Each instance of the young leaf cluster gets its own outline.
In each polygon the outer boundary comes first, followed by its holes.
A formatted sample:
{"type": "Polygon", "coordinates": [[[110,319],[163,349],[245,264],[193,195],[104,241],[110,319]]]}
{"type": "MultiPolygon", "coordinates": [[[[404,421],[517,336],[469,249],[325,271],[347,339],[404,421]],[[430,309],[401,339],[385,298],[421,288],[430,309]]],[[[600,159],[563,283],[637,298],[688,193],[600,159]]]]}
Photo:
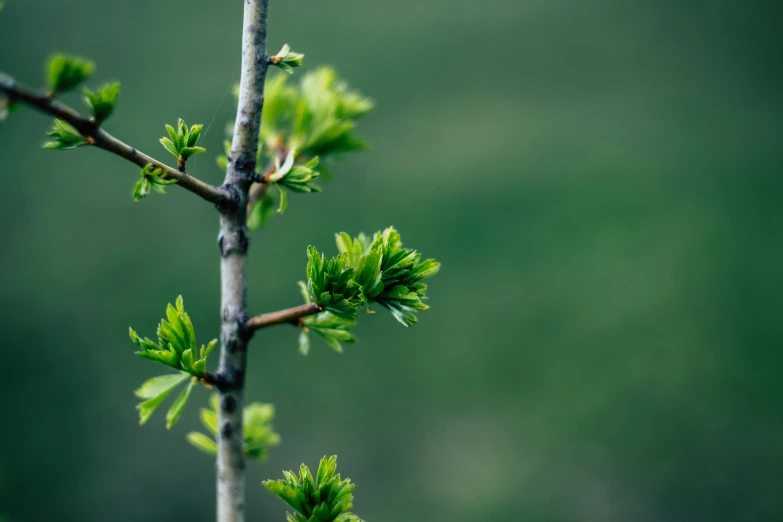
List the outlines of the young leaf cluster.
{"type": "Polygon", "coordinates": [[[95,65],[92,61],[79,57],[61,54],[56,54],[50,58],[47,68],[48,81],[51,94],[54,95],[72,90],[80,84],[87,80],[94,73],[95,65]]]}
{"type": "Polygon", "coordinates": [[[308,246],[307,251],[308,261],[306,269],[307,277],[307,288],[309,301],[316,304],[326,311],[337,317],[349,320],[357,319],[357,308],[361,303],[361,287],[355,282],[356,270],[347,265],[347,255],[344,254],[328,259],[313,246],[308,246]]]}
{"type": "Polygon", "coordinates": [[[54,140],[47,142],[42,146],[46,149],[55,150],[67,150],[90,145],[90,144],[71,124],[55,118],[53,127],[47,135],[54,140]]]}
{"type": "Polygon", "coordinates": [[[357,271],[356,281],[362,288],[362,297],[366,303],[374,302],[386,307],[399,322],[405,326],[410,326],[417,322],[416,312],[427,310],[428,306],[423,303],[427,286],[419,281],[437,274],[441,264],[432,259],[421,261],[421,255],[416,251],[403,247],[400,235],[392,226],[381,232],[375,233],[371,243],[362,235],[352,240],[345,232],[337,235],[337,245],[342,255],[346,255],[349,262],[357,271]]]}
{"type": "Polygon", "coordinates": [[[267,181],[275,184],[279,190],[280,198],[279,212],[284,212],[287,206],[287,198],[284,188],[296,193],[303,193],[320,192],[320,188],[313,182],[320,174],[316,169],[319,163],[319,158],[315,157],[311,159],[304,164],[294,164],[296,153],[296,149],[291,149],[288,154],[284,162],[281,165],[279,157],[275,159],[275,171],[265,179],[267,181]]]}
{"type": "Polygon", "coordinates": [[[176,129],[169,125],[165,125],[170,138],[162,137],[160,141],[164,148],[176,158],[179,166],[183,168],[188,159],[195,154],[206,152],[206,149],[197,145],[203,126],[202,124],[195,124],[189,128],[182,119],[179,118],[176,129]]]}
{"type": "MultiPolygon", "coordinates": [[[[356,135],[356,125],[358,120],[372,109],[374,103],[339,80],[334,70],[330,68],[320,68],[306,74],[298,84],[294,85],[288,81],[288,75],[280,74],[267,81],[260,136],[261,144],[257,161],[259,165],[270,165],[275,171],[263,179],[263,183],[276,183],[281,190],[279,198],[284,198],[283,190],[302,193],[320,191],[313,182],[317,176],[330,174],[324,162],[348,152],[364,148],[367,144],[356,135]],[[272,181],[271,176],[280,177],[272,181]]],[[[228,150],[225,155],[218,158],[218,164],[224,171],[228,161],[228,150]]],[[[248,224],[251,228],[264,222],[256,216],[248,224]]],[[[263,205],[268,210],[272,205],[259,200],[254,204],[263,205]]],[[[251,209],[249,216],[253,216],[256,209],[251,209]]],[[[285,202],[281,202],[280,208],[285,208],[285,202]]]]}
{"type": "Polygon", "coordinates": [[[177,180],[164,178],[164,172],[162,168],[157,168],[150,164],[141,169],[141,177],[134,187],[133,196],[136,201],[140,201],[150,194],[151,190],[154,190],[160,194],[165,194],[165,186],[175,184],[177,180]]]}
{"type": "Polygon", "coordinates": [[[337,234],[336,241],[340,254],[328,260],[313,247],[308,247],[307,286],[309,299],[334,315],[347,319],[355,319],[359,305],[368,308],[371,303],[377,303],[389,309],[397,320],[407,327],[417,322],[415,312],[429,308],[423,302],[427,286],[418,281],[436,274],[441,264],[431,259],[421,261],[421,255],[417,252],[403,247],[400,235],[392,226],[381,232],[376,233],[370,241],[364,234],[352,239],[347,233],[337,234]]]}
{"type": "Polygon", "coordinates": [[[356,342],[356,338],[350,330],[355,325],[355,320],[337,316],[329,312],[322,312],[316,315],[302,319],[303,329],[299,337],[299,351],[304,355],[308,355],[310,346],[309,339],[309,332],[315,333],[330,347],[339,353],[343,353],[341,342],[352,343],[356,342]]]}
{"type": "Polygon", "coordinates": [[[140,417],[140,424],[145,424],[152,414],[175,388],[185,381],[190,380],[186,386],[175,400],[169,409],[166,416],[166,425],[169,430],[178,420],[197,380],[189,374],[184,372],[166,375],[153,378],[143,383],[141,387],[134,392],[137,397],[145,400],[137,406],[140,417]]]}
{"type": "Polygon", "coordinates": [[[353,492],[355,485],[348,479],[342,480],[340,474],[336,474],[336,456],[321,458],[317,473],[314,478],[306,464],[301,465],[298,478],[294,471],[284,471],[284,480],[264,481],[263,485],[294,509],[295,513],[287,513],[287,522],[363,522],[360,518],[350,512],[353,502],[353,492]]]}
{"type": "MultiPolygon", "coordinates": [[[[255,402],[246,406],[243,411],[244,441],[244,454],[260,461],[265,460],[268,455],[269,448],[276,446],[280,443],[280,436],[273,430],[272,421],[275,413],[273,405],[255,402]]],[[[201,409],[200,414],[202,424],[216,439],[219,435],[218,418],[218,395],[214,393],[210,399],[210,409],[201,409]]],[[[217,444],[215,440],[207,435],[199,432],[192,432],[187,435],[187,440],[195,447],[211,455],[215,455],[217,451],[217,444]]]]}
{"type": "Polygon", "coordinates": [[[148,338],[141,339],[132,328],[129,329],[130,339],[141,349],[135,354],[185,372],[199,379],[206,377],[206,369],[207,357],[218,341],[214,338],[209,344],[198,349],[193,324],[184,309],[183,299],[180,295],[176,301],[176,306],[168,305],[166,311],[166,319],[162,319],[157,329],[158,343],[154,342],[148,338]]]}
{"type": "Polygon", "coordinates": [[[306,356],[310,349],[309,332],[315,333],[337,352],[342,352],[341,342],[353,343],[357,340],[351,332],[361,306],[370,314],[370,304],[376,303],[390,310],[395,319],[405,326],[410,326],[417,321],[416,313],[429,308],[423,302],[426,298],[427,285],[419,282],[438,273],[440,264],[432,259],[421,261],[421,255],[416,251],[404,248],[399,234],[392,226],[370,238],[363,234],[353,239],[346,233],[336,234],[336,242],[340,255],[328,259],[313,246],[308,247],[307,282],[300,284],[305,302],[317,304],[324,312],[303,318],[301,322],[302,331],[299,337],[299,351],[306,356]]]}
{"type": "Polygon", "coordinates": [[[349,89],[346,83],[338,80],[334,69],[324,67],[307,74],[303,78],[298,89],[287,87],[282,81],[280,85],[272,85],[270,90],[273,97],[281,97],[277,103],[276,112],[261,130],[262,139],[281,134],[287,138],[286,142],[289,149],[296,148],[305,156],[328,156],[361,149],[367,146],[355,133],[356,122],[373,108],[373,102],[356,91],[349,89]]]}
{"type": "Polygon", "coordinates": [[[92,110],[94,120],[98,126],[112,115],[118,99],[120,88],[119,82],[113,82],[104,85],[95,91],[93,91],[88,88],[84,88],[85,100],[92,110]]]}
{"type": "Polygon", "coordinates": [[[270,57],[269,62],[274,65],[280,68],[289,74],[293,74],[293,68],[302,66],[304,54],[292,52],[288,44],[284,44],[280,51],[274,56],[270,57]]]}

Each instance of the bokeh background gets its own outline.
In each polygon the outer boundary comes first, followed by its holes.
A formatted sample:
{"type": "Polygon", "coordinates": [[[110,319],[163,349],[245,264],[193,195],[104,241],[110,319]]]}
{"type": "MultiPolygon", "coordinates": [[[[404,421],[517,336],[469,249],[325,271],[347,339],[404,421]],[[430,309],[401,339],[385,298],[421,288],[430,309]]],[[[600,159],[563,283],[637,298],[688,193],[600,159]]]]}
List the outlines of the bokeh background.
{"type": "MultiPolygon", "coordinates": [[[[338,453],[342,471],[358,483],[355,511],[371,522],[414,521],[474,522],[783,521],[783,240],[781,11],[774,1],[517,0],[471,1],[272,0],[268,35],[274,51],[286,41],[307,54],[306,65],[333,64],[351,84],[377,99],[377,110],[360,125],[373,148],[342,162],[322,195],[293,197],[285,216],[251,238],[250,305],[258,313],[298,304],[308,243],[334,253],[333,234],[397,226],[407,243],[444,263],[431,285],[431,309],[407,332],[386,313],[360,320],[359,343],[340,356],[315,341],[309,357],[299,356],[293,329],[272,329],[252,341],[248,398],[274,402],[283,443],[264,465],[249,465],[249,521],[283,521],[285,508],[259,482],[327,454],[338,453]]],[[[214,463],[183,442],[208,394],[196,393],[178,426],[166,433],[161,412],[139,428],[132,390],[161,369],[133,355],[127,326],[151,335],[166,304],[182,292],[201,339],[217,336],[219,305],[215,210],[176,188],[138,204],[129,197],[138,169],[100,151],[49,152],[39,149],[50,120],[25,108],[0,127],[0,224],[0,323],[3,385],[0,400],[0,511],[10,522],[214,520],[214,463]]],[[[238,78],[242,2],[194,0],[9,0],[0,18],[0,69],[29,84],[42,85],[45,59],[56,50],[86,55],[98,61],[97,80],[122,80],[121,104],[107,129],[143,150],[165,157],[157,141],[168,121],[213,122],[205,139],[209,154],[194,159],[193,174],[216,185],[222,177],[213,160],[235,106],[226,91],[238,78]]]]}

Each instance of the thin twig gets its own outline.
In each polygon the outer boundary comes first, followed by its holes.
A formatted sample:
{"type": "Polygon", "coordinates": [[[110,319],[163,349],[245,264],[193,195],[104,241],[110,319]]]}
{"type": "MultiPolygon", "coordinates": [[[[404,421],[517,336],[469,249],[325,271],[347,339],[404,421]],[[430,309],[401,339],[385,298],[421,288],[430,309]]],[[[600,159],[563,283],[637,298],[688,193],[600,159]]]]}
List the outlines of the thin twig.
{"type": "Polygon", "coordinates": [[[31,89],[21,85],[5,74],[0,73],[0,88],[12,101],[24,103],[36,109],[66,122],[75,128],[90,144],[119,156],[143,168],[148,165],[163,169],[166,174],[166,178],[176,180],[178,185],[212,203],[222,206],[229,206],[234,202],[229,192],[213,186],[165,164],[122,142],[101,128],[93,121],[84,117],[68,106],[52,99],[47,95],[38,93],[31,89]]]}
{"type": "Polygon", "coordinates": [[[298,325],[301,318],[316,314],[324,310],[314,303],[310,303],[283,310],[259,315],[251,318],[247,321],[247,326],[250,331],[255,331],[270,326],[287,323],[298,325]]]}

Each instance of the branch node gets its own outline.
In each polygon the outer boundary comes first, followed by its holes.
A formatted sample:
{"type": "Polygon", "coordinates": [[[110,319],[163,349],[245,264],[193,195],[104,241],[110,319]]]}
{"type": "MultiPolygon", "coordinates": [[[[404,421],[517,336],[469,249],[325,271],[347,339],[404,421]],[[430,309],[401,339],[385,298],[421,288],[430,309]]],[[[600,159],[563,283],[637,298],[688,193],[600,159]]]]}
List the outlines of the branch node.
{"type": "Polygon", "coordinates": [[[233,183],[226,183],[218,187],[217,186],[217,191],[223,195],[223,201],[216,204],[218,211],[222,213],[232,213],[239,207],[239,203],[241,199],[238,189],[233,183]]]}

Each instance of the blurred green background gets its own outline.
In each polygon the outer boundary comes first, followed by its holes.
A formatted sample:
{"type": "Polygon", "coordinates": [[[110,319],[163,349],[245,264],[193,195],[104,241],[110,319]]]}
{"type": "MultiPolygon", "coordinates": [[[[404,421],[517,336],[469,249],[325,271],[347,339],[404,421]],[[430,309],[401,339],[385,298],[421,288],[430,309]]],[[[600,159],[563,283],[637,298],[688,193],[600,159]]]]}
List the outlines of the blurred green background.
{"type": "MultiPolygon", "coordinates": [[[[781,11],[776,2],[544,0],[448,1],[272,0],[268,34],[273,52],[286,41],[307,54],[306,65],[333,64],[351,84],[377,99],[377,110],[360,125],[373,147],[333,168],[337,175],[320,196],[293,196],[287,214],[251,238],[250,309],[259,313],[297,304],[308,243],[334,253],[333,232],[369,232],[394,224],[408,244],[443,262],[443,270],[431,283],[431,309],[407,332],[386,313],[360,320],[357,343],[340,356],[315,341],[309,357],[298,355],[294,329],[278,328],[257,336],[251,348],[248,398],[276,403],[283,442],[265,465],[249,465],[248,521],[283,521],[285,506],[260,486],[260,480],[336,452],[341,470],[358,483],[355,511],[370,522],[415,521],[474,522],[783,521],[783,356],[783,272],[781,11]]],[[[201,339],[216,337],[220,320],[215,210],[180,189],[134,204],[130,195],[138,169],[101,151],[50,152],[39,149],[50,120],[25,108],[0,127],[1,217],[0,280],[3,391],[0,397],[0,510],[13,522],[214,520],[214,462],[183,442],[208,394],[198,393],[173,431],[166,432],[161,413],[140,429],[132,389],[161,370],[132,354],[127,327],[151,335],[166,304],[182,292],[201,339]]],[[[157,140],[177,117],[213,125],[206,136],[207,156],[195,158],[192,173],[216,185],[222,181],[213,161],[235,106],[225,90],[238,79],[242,2],[57,0],[9,0],[0,18],[0,69],[29,84],[42,85],[44,61],[55,50],[87,55],[98,62],[97,80],[122,80],[121,104],[107,129],[144,151],[166,157],[157,140]]]]}

